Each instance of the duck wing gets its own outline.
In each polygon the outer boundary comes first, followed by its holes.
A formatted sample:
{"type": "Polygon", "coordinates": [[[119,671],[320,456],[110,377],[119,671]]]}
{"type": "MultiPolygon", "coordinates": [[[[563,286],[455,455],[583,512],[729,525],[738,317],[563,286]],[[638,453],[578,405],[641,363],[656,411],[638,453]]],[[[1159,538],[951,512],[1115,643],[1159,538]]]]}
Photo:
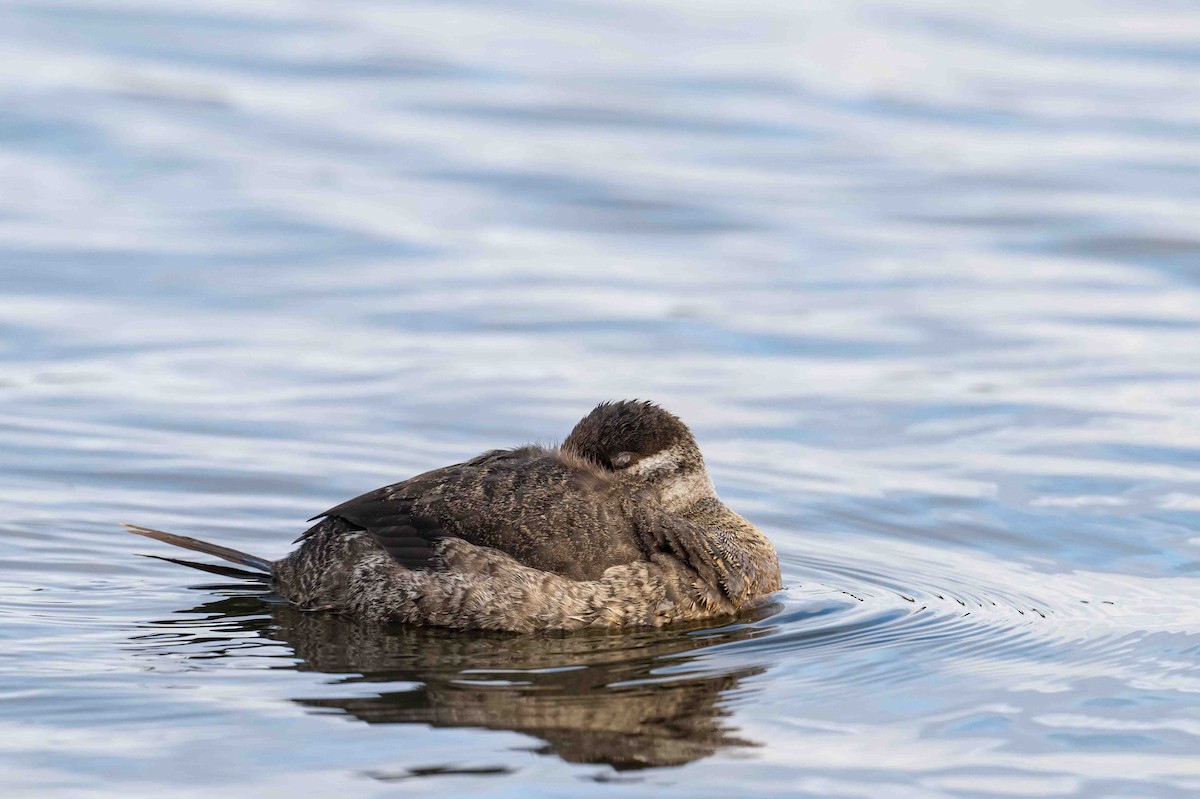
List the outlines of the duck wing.
{"type": "MultiPolygon", "coordinates": [[[[557,452],[536,446],[512,450],[497,450],[363,494],[313,518],[342,519],[348,530],[364,530],[399,563],[411,569],[432,567],[440,539],[455,538],[503,552],[524,565],[577,580],[597,579],[611,566],[644,559],[644,553],[622,496],[601,475],[561,459],[557,452]]],[[[301,539],[323,526],[319,523],[301,539]]]]}
{"type": "Polygon", "coordinates": [[[709,585],[717,589],[737,607],[781,588],[778,561],[770,544],[745,521],[731,524],[712,519],[706,524],[667,511],[654,498],[639,496],[635,506],[635,522],[642,545],[675,557],[709,585]]]}

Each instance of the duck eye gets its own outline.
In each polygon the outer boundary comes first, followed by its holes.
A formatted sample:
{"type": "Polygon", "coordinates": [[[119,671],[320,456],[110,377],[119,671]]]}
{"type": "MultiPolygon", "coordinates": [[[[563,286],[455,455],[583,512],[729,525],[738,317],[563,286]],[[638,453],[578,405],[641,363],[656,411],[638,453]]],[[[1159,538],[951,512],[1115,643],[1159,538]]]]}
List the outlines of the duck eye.
{"type": "Polygon", "coordinates": [[[610,462],[614,468],[619,469],[627,467],[633,462],[634,458],[633,454],[629,452],[619,452],[610,459],[610,462]]]}

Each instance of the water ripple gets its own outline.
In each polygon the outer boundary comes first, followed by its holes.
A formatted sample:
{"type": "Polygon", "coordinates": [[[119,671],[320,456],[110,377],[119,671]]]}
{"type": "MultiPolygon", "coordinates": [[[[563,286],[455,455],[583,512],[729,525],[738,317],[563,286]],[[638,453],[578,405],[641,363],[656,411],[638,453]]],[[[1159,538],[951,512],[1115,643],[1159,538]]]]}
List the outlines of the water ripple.
{"type": "Polygon", "coordinates": [[[696,796],[733,783],[743,796],[1194,796],[1200,644],[1200,372],[1195,355],[1200,160],[1195,7],[1174,2],[1033,4],[685,2],[263,3],[177,8],[146,0],[14,0],[0,13],[0,431],[0,785],[18,796],[380,795],[405,792],[696,796]],[[531,639],[372,628],[310,613],[137,556],[147,550],[116,526],[132,520],[279,556],[311,513],[364,490],[501,445],[560,437],[597,400],[653,396],[692,424],[723,497],[770,533],[782,554],[787,590],[747,619],[642,634],[531,639]]]}

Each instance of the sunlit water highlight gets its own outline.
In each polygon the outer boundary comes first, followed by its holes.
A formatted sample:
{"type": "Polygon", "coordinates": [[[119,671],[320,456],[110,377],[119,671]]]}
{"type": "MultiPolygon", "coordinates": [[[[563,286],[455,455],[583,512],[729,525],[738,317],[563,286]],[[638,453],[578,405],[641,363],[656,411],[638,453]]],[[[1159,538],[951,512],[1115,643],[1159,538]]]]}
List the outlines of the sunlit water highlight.
{"type": "Polygon", "coordinates": [[[0,4],[0,587],[0,787],[10,796],[477,796],[1194,797],[1200,790],[1200,497],[1200,10],[1188,3],[694,3],[163,3],[16,1],[0,4]],[[633,396],[656,398],[693,424],[722,495],[777,542],[788,588],[767,608],[732,625],[610,636],[526,639],[370,628],[315,615],[136,554],[159,550],[116,527],[129,520],[280,556],[311,514],[358,492],[501,445],[558,438],[597,400],[633,396]]]}

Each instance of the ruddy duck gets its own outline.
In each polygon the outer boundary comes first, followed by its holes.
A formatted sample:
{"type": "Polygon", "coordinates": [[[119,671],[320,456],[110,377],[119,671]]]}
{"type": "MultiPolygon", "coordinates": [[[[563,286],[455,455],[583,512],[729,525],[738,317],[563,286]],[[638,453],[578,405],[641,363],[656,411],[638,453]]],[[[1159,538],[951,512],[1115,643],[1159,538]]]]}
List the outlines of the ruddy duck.
{"type": "Polygon", "coordinates": [[[131,532],[222,558],[245,569],[167,559],[220,574],[270,582],[274,591],[303,608],[348,614],[359,618],[455,628],[514,631],[573,630],[589,627],[643,627],[728,615],[755,604],[782,586],[777,556],[767,537],[718,499],[693,435],[678,417],[647,401],[602,403],[578,423],[558,448],[534,446],[494,451],[372,491],[319,514],[291,554],[274,562],[218,545],[127,524],[131,532]]]}

